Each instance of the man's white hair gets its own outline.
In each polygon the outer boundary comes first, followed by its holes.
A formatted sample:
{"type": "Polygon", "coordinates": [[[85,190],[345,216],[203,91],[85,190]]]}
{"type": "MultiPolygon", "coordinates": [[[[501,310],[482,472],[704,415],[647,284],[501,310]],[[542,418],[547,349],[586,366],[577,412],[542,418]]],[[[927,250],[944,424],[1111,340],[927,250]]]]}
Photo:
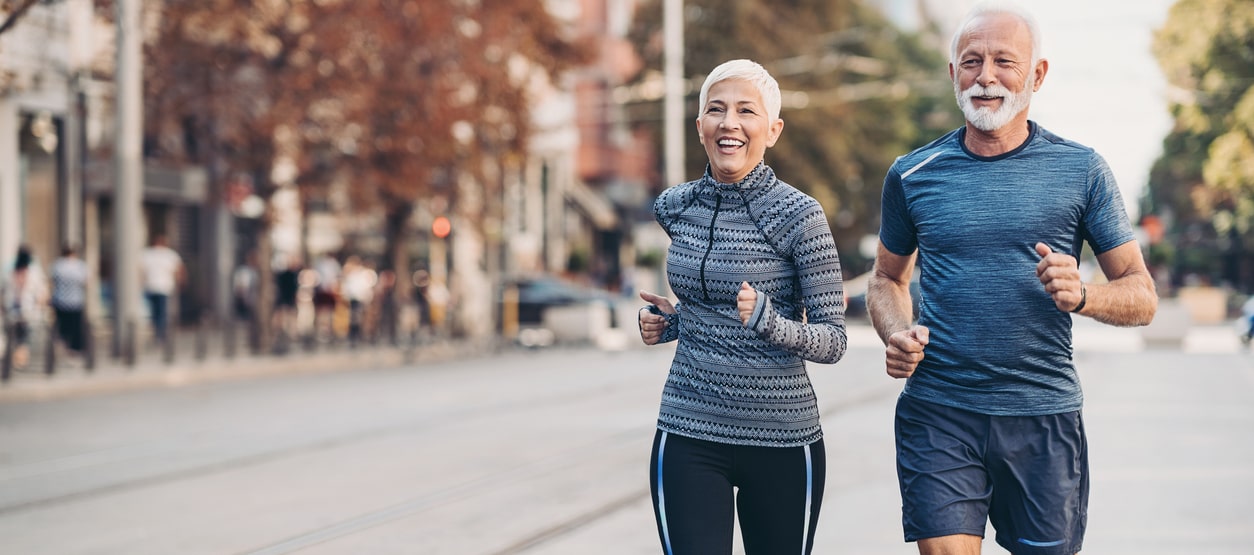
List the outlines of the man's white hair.
{"type": "Polygon", "coordinates": [[[779,118],[782,103],[780,90],[777,82],[762,65],[747,59],[738,59],[725,62],[714,68],[708,75],[701,89],[699,99],[698,115],[702,114],[707,102],[709,90],[714,84],[731,79],[739,79],[747,81],[754,85],[760,93],[769,117],[769,122],[773,122],[779,118]]]}
{"type": "Polygon", "coordinates": [[[989,0],[980,3],[973,7],[956,30],[951,40],[950,63],[957,66],[959,62],[958,57],[959,41],[975,20],[984,16],[1005,14],[1015,16],[1027,26],[1032,42],[1031,68],[1035,68],[1036,64],[1043,56],[1040,28],[1033,14],[1017,3],[1003,0],[989,0]]]}

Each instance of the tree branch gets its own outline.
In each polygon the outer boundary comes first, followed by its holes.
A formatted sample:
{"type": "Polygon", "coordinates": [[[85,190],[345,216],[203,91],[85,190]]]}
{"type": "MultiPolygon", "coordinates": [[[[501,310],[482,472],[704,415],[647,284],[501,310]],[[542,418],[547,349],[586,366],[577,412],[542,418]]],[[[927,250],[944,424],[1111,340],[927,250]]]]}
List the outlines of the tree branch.
{"type": "Polygon", "coordinates": [[[35,4],[40,0],[23,0],[14,11],[8,15],[0,25],[0,35],[12,28],[21,17],[35,4]]]}

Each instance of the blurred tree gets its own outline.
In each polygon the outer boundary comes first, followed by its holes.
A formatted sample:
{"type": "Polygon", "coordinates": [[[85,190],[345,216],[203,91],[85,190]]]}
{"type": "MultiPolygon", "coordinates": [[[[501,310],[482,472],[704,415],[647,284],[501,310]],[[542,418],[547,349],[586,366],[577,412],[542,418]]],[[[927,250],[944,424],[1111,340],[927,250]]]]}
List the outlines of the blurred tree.
{"type": "MultiPolygon", "coordinates": [[[[555,80],[562,70],[582,60],[580,46],[564,40],[562,27],[547,13],[544,0],[266,0],[166,0],[153,10],[158,30],[149,42],[146,78],[150,136],[157,138],[152,155],[189,159],[209,165],[212,175],[242,172],[252,177],[263,199],[288,179],[308,191],[346,177],[354,203],[363,212],[382,214],[387,256],[384,267],[408,276],[409,224],[417,202],[431,202],[439,213],[463,200],[464,224],[480,224],[482,203],[464,202],[494,196],[487,190],[459,191],[462,174],[469,174],[477,187],[493,188],[491,165],[522,154],[529,128],[528,90],[535,78],[555,80]],[[180,144],[167,146],[160,138],[181,137],[180,144]]],[[[262,232],[257,246],[262,260],[270,259],[269,233],[262,232]]],[[[269,268],[263,264],[263,286],[270,287],[269,268]]],[[[398,287],[395,294],[405,296],[411,288],[398,287]]]]}
{"type": "MultiPolygon", "coordinates": [[[[334,25],[333,15],[344,6],[340,3],[307,1],[168,0],[146,4],[145,87],[146,156],[205,164],[216,190],[229,175],[243,174],[253,182],[255,192],[267,202],[279,185],[293,177],[274,170],[299,154],[300,144],[292,131],[314,105],[345,91],[333,72],[335,55],[348,45],[326,39],[334,25]]],[[[268,347],[273,334],[268,325],[274,294],[270,232],[272,214],[267,210],[261,217],[261,229],[256,244],[261,286],[258,316],[263,327],[262,348],[268,347]]]]}
{"type": "MultiPolygon", "coordinates": [[[[913,35],[898,30],[881,12],[860,0],[801,0],[796,2],[687,0],[685,11],[685,75],[691,76],[685,112],[695,119],[697,98],[705,73],[728,59],[749,58],[760,63],[777,78],[785,97],[781,117],[786,123],[781,140],[767,152],[767,162],[778,170],[782,179],[814,196],[825,207],[848,277],[868,271],[873,258],[861,255],[859,247],[864,236],[878,233],[881,184],[886,171],[895,158],[962,124],[946,69],[947,54],[940,49],[947,44],[932,27],[913,35]]],[[[645,68],[638,80],[657,79],[662,66],[661,3],[655,0],[640,5],[631,36],[645,59],[645,68]]],[[[695,177],[704,171],[706,158],[694,140],[687,149],[688,175],[695,177]]]]}
{"type": "Polygon", "coordinates": [[[1246,254],[1254,244],[1254,4],[1246,0],[1181,0],[1173,6],[1163,27],[1154,36],[1154,52],[1171,87],[1171,111],[1176,121],[1173,129],[1163,142],[1163,153],[1151,170],[1148,211],[1172,215],[1175,252],[1205,253],[1210,256],[1177,257],[1172,262],[1178,275],[1195,274],[1216,280],[1226,280],[1247,292],[1254,290],[1254,266],[1246,254]],[[1213,260],[1225,261],[1217,266],[1213,260]]]}
{"type": "MultiPolygon", "coordinates": [[[[499,171],[493,171],[502,161],[522,156],[530,130],[529,87],[533,78],[556,81],[560,72],[584,60],[583,49],[563,38],[563,31],[540,0],[499,0],[424,2],[360,0],[336,18],[337,41],[351,45],[340,57],[335,70],[362,89],[358,99],[339,114],[349,122],[306,120],[306,168],[315,166],[339,145],[336,166],[351,171],[357,204],[382,209],[388,266],[406,277],[411,270],[408,258],[412,232],[408,225],[419,202],[436,216],[453,209],[463,214],[459,226],[464,233],[484,231],[465,227],[483,224],[487,199],[499,197],[499,171]],[[458,190],[461,176],[468,175],[476,185],[469,193],[458,190]]],[[[396,295],[405,297],[411,288],[397,288],[396,295]]],[[[321,172],[304,172],[313,182],[321,172]]]]}

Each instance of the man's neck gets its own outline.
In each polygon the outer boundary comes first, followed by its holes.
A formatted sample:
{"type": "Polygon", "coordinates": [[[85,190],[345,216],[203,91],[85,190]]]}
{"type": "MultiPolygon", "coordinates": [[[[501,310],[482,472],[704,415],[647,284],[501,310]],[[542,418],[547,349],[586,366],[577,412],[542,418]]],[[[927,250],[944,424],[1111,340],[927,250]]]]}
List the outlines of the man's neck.
{"type": "Polygon", "coordinates": [[[991,131],[983,131],[967,122],[964,144],[969,151],[977,156],[988,157],[998,156],[1016,149],[1027,141],[1031,133],[1027,117],[1017,118],[1001,128],[991,131]]]}

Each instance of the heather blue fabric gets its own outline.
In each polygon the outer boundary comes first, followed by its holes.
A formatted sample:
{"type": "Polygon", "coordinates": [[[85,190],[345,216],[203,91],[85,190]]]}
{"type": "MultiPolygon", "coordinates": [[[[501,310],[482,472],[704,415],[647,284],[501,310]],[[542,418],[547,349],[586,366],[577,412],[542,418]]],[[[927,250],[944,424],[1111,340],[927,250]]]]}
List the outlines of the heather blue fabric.
{"type": "Polygon", "coordinates": [[[960,128],[897,160],[884,179],[880,240],[889,251],[905,257],[918,250],[922,298],[919,322],[931,330],[924,358],[904,387],[904,394],[922,400],[990,415],[1020,416],[1053,414],[1081,409],[1082,391],[1072,360],[1071,315],[1058,310],[1034,273],[1040,258],[1033,246],[1042,241],[1056,251],[1077,256],[1085,241],[1099,254],[1135,239],[1117,184],[1104,159],[1091,148],[1060,138],[1030,121],[1030,138],[1017,149],[994,158],[975,156],[962,145],[966,128],[960,128]]]}
{"type": "Polygon", "coordinates": [[[663,393],[658,428],[685,437],[743,445],[794,447],[811,444],[822,437],[816,398],[806,371],[806,360],[832,364],[843,356],[847,344],[840,265],[835,244],[823,210],[816,200],[776,178],[770,167],[761,164],[736,184],[720,184],[709,175],[665,190],[654,203],[655,218],[672,240],[666,259],[669,284],[678,298],[678,314],[669,318],[664,340],[679,340],[663,393]],[[746,326],[739,320],[736,298],[741,283],[746,281],[758,291],[758,305],[746,326]]]}

